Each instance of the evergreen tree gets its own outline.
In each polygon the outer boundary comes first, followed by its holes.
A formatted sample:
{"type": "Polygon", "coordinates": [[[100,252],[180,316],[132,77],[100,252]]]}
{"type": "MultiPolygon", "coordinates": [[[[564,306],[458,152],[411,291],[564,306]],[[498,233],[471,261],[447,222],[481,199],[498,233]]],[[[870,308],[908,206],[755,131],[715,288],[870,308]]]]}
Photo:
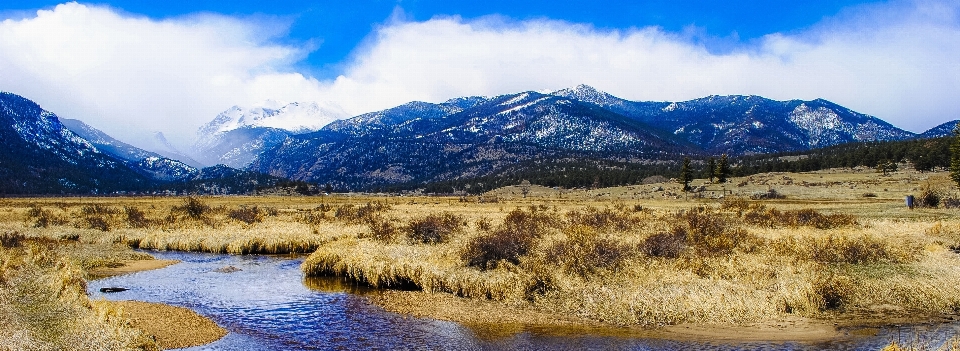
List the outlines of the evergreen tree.
{"type": "Polygon", "coordinates": [[[716,175],[717,168],[716,161],[714,157],[710,157],[708,161],[707,170],[707,178],[709,179],[710,183],[714,183],[714,178],[716,178],[717,173],[716,175]]]}
{"type": "Polygon", "coordinates": [[[953,131],[953,140],[950,147],[951,160],[950,163],[950,176],[953,181],[960,187],[960,124],[959,122],[953,131]]]}
{"type": "Polygon", "coordinates": [[[730,174],[730,169],[728,161],[728,157],[726,154],[722,154],[719,161],[716,166],[716,170],[715,174],[718,183],[725,183],[727,180],[727,178],[730,174]]]}
{"type": "Polygon", "coordinates": [[[680,176],[678,182],[683,185],[683,191],[688,191],[690,188],[689,184],[692,179],[692,172],[690,164],[691,162],[689,157],[684,157],[682,165],[680,172],[680,176]]]}

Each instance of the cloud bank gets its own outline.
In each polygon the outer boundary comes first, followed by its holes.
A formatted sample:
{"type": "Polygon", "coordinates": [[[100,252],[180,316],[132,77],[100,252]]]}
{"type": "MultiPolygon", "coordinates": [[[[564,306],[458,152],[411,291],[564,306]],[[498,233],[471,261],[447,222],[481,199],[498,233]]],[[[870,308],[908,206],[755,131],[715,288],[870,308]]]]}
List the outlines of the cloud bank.
{"type": "Polygon", "coordinates": [[[655,27],[612,30],[548,19],[517,21],[494,16],[469,20],[456,17],[439,17],[419,23],[393,19],[377,27],[343,64],[341,74],[333,79],[317,79],[296,72],[310,48],[278,43],[285,34],[285,23],[208,14],[158,20],[123,13],[110,8],[69,3],[37,13],[35,17],[3,21],[0,25],[0,89],[25,95],[64,117],[78,118],[135,144],[140,131],[161,131],[182,144],[189,143],[196,128],[234,104],[252,104],[268,98],[291,101],[327,101],[353,115],[394,106],[413,100],[440,101],[463,95],[494,95],[529,90],[558,89],[584,83],[631,100],[686,100],[708,95],[750,94],[779,99],[827,99],[864,113],[872,114],[907,130],[920,131],[960,116],[960,3],[919,0],[886,3],[849,9],[814,26],[789,33],[773,33],[717,54],[681,33],[671,33],[655,27]]]}

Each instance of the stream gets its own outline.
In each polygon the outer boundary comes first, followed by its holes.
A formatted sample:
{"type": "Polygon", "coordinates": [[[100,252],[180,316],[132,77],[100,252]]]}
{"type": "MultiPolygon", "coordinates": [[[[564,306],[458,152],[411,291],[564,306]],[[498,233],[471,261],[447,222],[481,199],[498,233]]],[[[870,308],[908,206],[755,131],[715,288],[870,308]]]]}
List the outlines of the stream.
{"type": "Polygon", "coordinates": [[[787,342],[723,342],[679,341],[633,336],[592,335],[573,332],[560,333],[528,328],[509,333],[474,329],[452,322],[410,317],[389,312],[367,302],[363,295],[372,290],[343,282],[337,278],[304,278],[299,267],[303,259],[272,256],[250,255],[243,256],[178,252],[151,252],[157,259],[175,259],[183,262],[165,268],[89,281],[88,292],[93,299],[132,300],[161,303],[189,308],[213,320],[229,332],[223,339],[210,344],[180,350],[670,350],[683,349],[716,350],[878,350],[900,336],[940,342],[960,333],[960,323],[881,328],[875,337],[855,337],[815,344],[787,342]],[[123,287],[131,289],[117,293],[100,293],[100,287],[123,287]],[[231,266],[240,271],[225,273],[216,271],[231,266]]]}

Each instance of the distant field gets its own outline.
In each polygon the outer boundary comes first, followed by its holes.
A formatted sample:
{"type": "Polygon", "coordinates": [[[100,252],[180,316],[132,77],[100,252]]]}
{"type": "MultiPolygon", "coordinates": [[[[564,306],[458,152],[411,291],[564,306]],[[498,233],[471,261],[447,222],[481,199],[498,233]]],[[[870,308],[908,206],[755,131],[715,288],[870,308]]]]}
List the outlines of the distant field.
{"type": "Polygon", "coordinates": [[[301,269],[308,275],[338,275],[377,287],[412,289],[463,297],[591,323],[651,327],[688,323],[739,325],[795,316],[821,320],[905,318],[927,319],[960,313],[960,208],[906,208],[903,197],[933,190],[943,201],[958,194],[944,173],[897,172],[886,176],[864,169],[802,173],[772,173],[734,179],[723,185],[694,181],[695,193],[682,193],[677,183],[662,183],[590,190],[563,190],[532,186],[525,198],[521,187],[505,187],[477,197],[381,197],[344,194],[312,197],[82,198],[0,199],[0,231],[32,238],[44,238],[85,245],[119,245],[146,249],[200,251],[237,254],[258,253],[310,253],[301,269]],[[755,200],[761,194],[779,194],[783,198],[755,200]]]}

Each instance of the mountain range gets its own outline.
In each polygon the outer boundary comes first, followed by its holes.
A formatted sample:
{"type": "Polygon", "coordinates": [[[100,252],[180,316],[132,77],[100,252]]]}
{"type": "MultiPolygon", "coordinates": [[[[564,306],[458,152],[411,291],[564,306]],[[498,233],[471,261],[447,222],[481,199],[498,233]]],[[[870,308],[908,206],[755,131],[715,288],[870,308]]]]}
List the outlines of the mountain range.
{"type": "Polygon", "coordinates": [[[491,97],[460,97],[441,103],[414,102],[349,118],[336,106],[307,103],[268,102],[251,107],[232,107],[199,129],[192,159],[175,152],[154,153],[126,144],[78,120],[62,119],[24,98],[7,92],[0,95],[0,137],[5,147],[0,152],[0,193],[79,193],[157,189],[158,185],[222,193],[275,183],[286,179],[333,184],[338,189],[369,189],[400,184],[421,184],[522,174],[527,168],[545,165],[560,176],[570,172],[596,172],[672,163],[683,156],[702,158],[726,153],[731,156],[800,151],[853,142],[901,140],[949,135],[957,121],[949,122],[921,134],[906,132],[875,117],[864,115],[822,99],[778,101],[756,96],[713,96],[681,102],[639,102],[622,99],[585,85],[552,92],[524,92],[491,97]],[[220,178],[231,178],[233,186],[222,186],[220,178]],[[202,164],[219,166],[206,169],[195,167],[202,164]]]}
{"type": "MultiPolygon", "coordinates": [[[[554,162],[558,160],[590,160],[596,164],[613,162],[650,163],[675,160],[682,156],[705,157],[726,154],[733,156],[806,150],[853,142],[902,140],[919,137],[875,117],[859,113],[822,99],[778,101],[756,96],[713,96],[681,102],[638,102],[625,100],[585,85],[549,93],[527,92],[491,97],[461,97],[441,103],[413,102],[392,108],[333,122],[313,133],[292,134],[271,148],[261,149],[247,168],[273,175],[314,182],[329,182],[353,189],[400,183],[426,183],[498,175],[517,171],[517,163],[554,162]]],[[[924,137],[942,135],[942,130],[930,130],[924,137]]]]}

